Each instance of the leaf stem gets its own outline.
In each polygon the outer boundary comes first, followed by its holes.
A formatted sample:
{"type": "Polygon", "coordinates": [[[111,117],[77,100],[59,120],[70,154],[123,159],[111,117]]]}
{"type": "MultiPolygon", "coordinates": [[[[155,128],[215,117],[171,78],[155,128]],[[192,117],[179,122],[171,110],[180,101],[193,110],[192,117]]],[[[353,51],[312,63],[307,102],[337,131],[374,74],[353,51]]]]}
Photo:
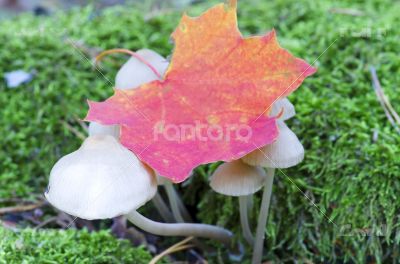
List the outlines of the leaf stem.
{"type": "Polygon", "coordinates": [[[95,63],[96,63],[101,60],[104,56],[115,53],[125,53],[130,55],[133,57],[134,57],[143,63],[150,68],[159,79],[161,79],[163,78],[159,72],[148,62],[142,57],[136,53],[127,49],[111,49],[101,52],[95,59],[95,63]]]}

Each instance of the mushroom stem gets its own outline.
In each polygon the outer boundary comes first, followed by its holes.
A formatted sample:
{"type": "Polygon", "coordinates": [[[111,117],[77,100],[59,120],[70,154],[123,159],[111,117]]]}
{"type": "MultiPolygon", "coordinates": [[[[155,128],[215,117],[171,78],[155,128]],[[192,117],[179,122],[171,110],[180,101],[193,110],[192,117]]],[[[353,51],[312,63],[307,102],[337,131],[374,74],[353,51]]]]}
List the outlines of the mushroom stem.
{"type": "Polygon", "coordinates": [[[256,233],[254,246],[253,251],[252,264],[257,264],[261,263],[263,252],[263,248],[265,232],[265,228],[267,221],[270,202],[271,198],[273,181],[274,177],[275,169],[273,168],[267,168],[267,177],[264,186],[263,194],[262,199],[259,215],[256,233]]]}
{"type": "Polygon", "coordinates": [[[188,210],[184,204],[180,196],[175,188],[173,188],[174,193],[178,204],[178,206],[184,220],[186,220],[186,222],[193,222],[193,220],[188,210]]]}
{"type": "MultiPolygon", "coordinates": [[[[170,204],[173,216],[178,223],[193,222],[193,221],[188,212],[172,182],[168,181],[164,181],[163,184],[164,187],[170,204]]],[[[208,248],[202,243],[196,239],[192,242],[198,247],[204,250],[210,251],[210,248],[206,249],[208,248]]]]}
{"type": "Polygon", "coordinates": [[[254,195],[247,195],[247,204],[248,212],[251,211],[252,211],[254,203],[254,199],[253,198],[254,195]]]}
{"type": "Polygon", "coordinates": [[[184,218],[183,218],[179,207],[178,200],[178,196],[174,188],[174,187],[170,181],[165,181],[164,184],[163,184],[166,191],[171,208],[173,215],[176,220],[176,221],[181,223],[185,222],[184,218]]]}
{"type": "Polygon", "coordinates": [[[190,236],[207,238],[214,239],[223,243],[229,248],[231,248],[231,245],[233,236],[231,232],[223,228],[215,226],[205,224],[183,223],[164,223],[156,222],[145,217],[136,211],[132,211],[125,216],[135,225],[145,231],[156,235],[165,236],[190,236]]]}
{"type": "Polygon", "coordinates": [[[153,198],[152,197],[152,201],[155,207],[163,219],[165,221],[170,223],[174,222],[174,218],[170,211],[169,211],[167,206],[164,200],[158,192],[157,192],[153,198]]]}
{"type": "Polygon", "coordinates": [[[254,238],[249,225],[248,218],[248,198],[252,196],[253,195],[247,195],[245,196],[239,196],[239,200],[240,216],[242,230],[243,236],[249,245],[253,246],[254,242],[254,238]]]}

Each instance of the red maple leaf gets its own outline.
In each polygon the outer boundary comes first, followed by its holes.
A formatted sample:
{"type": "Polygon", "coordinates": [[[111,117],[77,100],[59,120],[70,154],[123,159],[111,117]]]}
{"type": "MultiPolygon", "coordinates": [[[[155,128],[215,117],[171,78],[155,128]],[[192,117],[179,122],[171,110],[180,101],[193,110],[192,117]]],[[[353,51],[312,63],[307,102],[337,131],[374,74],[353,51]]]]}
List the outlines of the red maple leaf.
{"type": "Polygon", "coordinates": [[[104,124],[121,124],[121,143],[132,151],[144,162],[148,164],[161,175],[169,178],[175,182],[181,182],[189,176],[191,170],[198,165],[218,161],[229,161],[240,158],[259,147],[273,142],[278,133],[274,117],[268,117],[269,110],[274,101],[289,94],[298,87],[307,76],[313,74],[316,70],[304,61],[293,56],[279,45],[274,30],[263,36],[243,38],[237,27],[236,1],[231,1],[229,5],[219,4],[195,19],[184,15],[172,36],[175,43],[175,49],[169,66],[163,80],[154,81],[130,90],[115,90],[115,94],[103,103],[89,102],[90,109],[86,119],[104,124]]]}

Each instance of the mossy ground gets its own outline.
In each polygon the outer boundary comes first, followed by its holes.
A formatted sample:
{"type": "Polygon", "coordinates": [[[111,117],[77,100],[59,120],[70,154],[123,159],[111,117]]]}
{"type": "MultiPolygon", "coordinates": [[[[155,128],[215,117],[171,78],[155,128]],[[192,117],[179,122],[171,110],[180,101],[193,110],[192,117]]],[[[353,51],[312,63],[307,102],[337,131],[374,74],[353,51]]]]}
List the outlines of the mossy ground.
{"type": "MultiPolygon", "coordinates": [[[[275,27],[282,46],[318,67],[318,72],[289,97],[296,107],[297,116],[288,122],[306,148],[305,161],[297,167],[277,173],[268,226],[265,259],[306,262],[381,262],[398,259],[400,238],[398,215],[400,204],[397,198],[400,188],[400,137],[388,122],[372,88],[369,67],[375,66],[385,92],[399,112],[400,98],[398,87],[400,80],[400,30],[399,3],[395,1],[331,1],[280,0],[276,1],[239,1],[239,26],[246,35],[265,32],[275,27]],[[362,16],[343,14],[341,9],[362,11],[362,16]]],[[[141,14],[127,8],[112,8],[99,14],[88,8],[50,18],[21,17],[15,20],[2,22],[0,29],[0,41],[3,45],[0,54],[0,74],[17,69],[36,70],[36,76],[30,83],[11,90],[1,83],[0,91],[2,147],[0,151],[1,173],[0,197],[29,197],[33,193],[40,193],[45,187],[49,171],[56,159],[80,146],[80,140],[62,122],[67,123],[84,133],[76,120],[84,116],[87,109],[85,99],[101,100],[112,94],[113,76],[126,57],[116,55],[104,62],[102,71],[111,83],[92,67],[83,55],[90,59],[91,48],[106,49],[121,47],[134,50],[146,47],[168,56],[173,48],[168,39],[179,18],[176,12],[166,13],[145,21],[141,14]]],[[[210,190],[207,183],[207,176],[212,168],[204,166],[196,170],[197,175],[181,188],[186,201],[197,214],[198,221],[217,223],[239,232],[239,219],[237,211],[237,200],[217,195],[210,190]]],[[[211,2],[189,8],[189,14],[197,14],[211,6],[211,2]]]]}
{"type": "Polygon", "coordinates": [[[130,263],[145,264],[150,261],[151,256],[145,249],[132,247],[128,241],[124,240],[118,240],[109,233],[105,231],[89,233],[87,230],[41,230],[25,229],[17,232],[5,229],[0,227],[0,264],[25,263],[95,263],[99,264],[120,263],[130,263]]]}

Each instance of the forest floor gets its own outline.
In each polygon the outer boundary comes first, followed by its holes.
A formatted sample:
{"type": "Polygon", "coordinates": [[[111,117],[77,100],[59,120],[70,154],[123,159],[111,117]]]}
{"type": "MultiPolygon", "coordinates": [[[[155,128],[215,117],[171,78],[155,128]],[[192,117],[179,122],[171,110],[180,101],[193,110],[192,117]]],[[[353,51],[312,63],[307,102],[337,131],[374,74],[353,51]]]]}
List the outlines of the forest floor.
{"type": "MultiPolygon", "coordinates": [[[[238,11],[239,27],[245,35],[262,34],[274,28],[283,47],[318,67],[318,72],[310,78],[289,98],[296,108],[297,116],[287,124],[296,133],[306,150],[305,159],[299,166],[278,173],[274,187],[266,241],[265,260],[352,263],[378,263],[398,258],[400,240],[398,195],[400,191],[400,135],[389,121],[373,89],[371,68],[375,69],[383,90],[396,110],[400,112],[400,45],[399,1],[371,0],[359,2],[325,0],[321,1],[291,0],[263,1],[239,1],[238,11]]],[[[159,252],[177,240],[167,240],[141,233],[129,227],[118,233],[115,221],[79,221],[73,224],[78,230],[65,230],[71,219],[43,202],[42,194],[46,187],[50,170],[57,159],[77,148],[87,133],[80,120],[88,109],[86,99],[103,100],[112,94],[112,88],[102,74],[112,81],[119,68],[127,58],[120,54],[103,60],[101,74],[93,69],[91,61],[100,51],[117,47],[131,49],[150,48],[165,56],[169,56],[174,46],[168,40],[182,13],[174,9],[158,9],[144,15],[136,6],[110,7],[99,10],[92,6],[38,16],[24,14],[0,21],[0,43],[4,43],[0,52],[0,79],[10,72],[21,70],[32,75],[31,81],[14,88],[9,87],[5,81],[0,81],[0,132],[2,136],[0,154],[0,238],[0,264],[25,259],[30,263],[44,258],[48,263],[63,260],[67,262],[86,261],[95,255],[99,258],[92,263],[148,262],[151,253],[159,252]],[[72,240],[83,246],[76,249],[72,240]],[[123,237],[131,241],[118,240],[114,237],[123,237]],[[114,235],[104,230],[111,228],[114,235]],[[136,248],[140,243],[146,247],[136,248]],[[94,231],[89,233],[81,228],[94,231]]],[[[178,187],[195,221],[224,226],[240,234],[237,200],[213,193],[208,184],[208,176],[216,166],[200,166],[190,180],[178,187]]],[[[226,250],[217,246],[219,254],[212,256],[203,251],[201,255],[212,263],[226,261],[226,250]]],[[[211,1],[186,7],[189,14],[197,15],[218,1],[211,1]]],[[[149,204],[143,208],[145,214],[157,219],[157,214],[149,204]]],[[[259,194],[257,194],[251,221],[255,225],[259,194]]],[[[189,254],[175,255],[175,259],[194,258],[189,254]]],[[[245,264],[249,259],[249,254],[245,254],[245,264]]]]}

